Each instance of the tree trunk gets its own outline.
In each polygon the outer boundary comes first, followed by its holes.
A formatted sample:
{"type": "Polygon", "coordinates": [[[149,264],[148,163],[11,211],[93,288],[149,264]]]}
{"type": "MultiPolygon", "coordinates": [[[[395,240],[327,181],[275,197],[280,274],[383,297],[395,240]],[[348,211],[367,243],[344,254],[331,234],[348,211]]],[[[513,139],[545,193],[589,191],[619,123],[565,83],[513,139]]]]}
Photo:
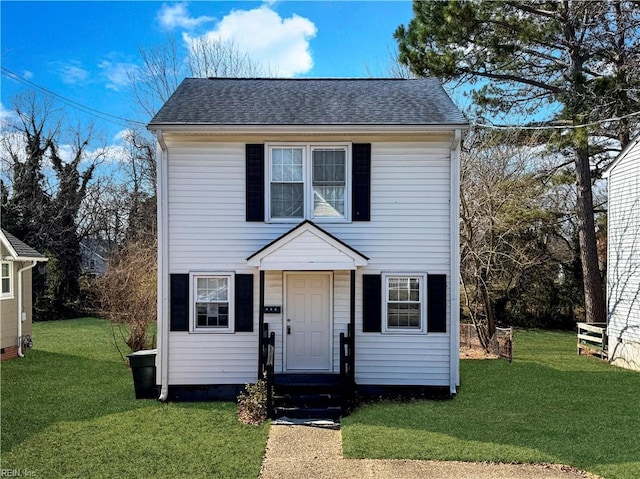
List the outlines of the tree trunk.
{"type": "Polygon", "coordinates": [[[576,172],[578,235],[583,275],[586,321],[590,323],[606,323],[606,316],[603,285],[598,261],[591,179],[588,147],[578,146],[576,150],[575,163],[576,172]]]}

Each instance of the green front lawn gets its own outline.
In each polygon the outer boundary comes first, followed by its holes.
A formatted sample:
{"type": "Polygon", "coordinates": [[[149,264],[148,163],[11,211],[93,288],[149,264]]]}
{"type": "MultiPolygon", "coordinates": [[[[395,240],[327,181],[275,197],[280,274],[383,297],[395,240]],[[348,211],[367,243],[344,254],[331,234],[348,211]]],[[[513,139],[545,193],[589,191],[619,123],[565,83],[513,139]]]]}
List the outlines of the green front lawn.
{"type": "Polygon", "coordinates": [[[455,399],[442,401],[415,401],[404,403],[389,401],[361,406],[350,416],[344,419],[342,431],[344,455],[353,458],[391,458],[515,462],[542,462],[568,464],[613,479],[640,478],[640,373],[616,368],[594,358],[576,355],[576,334],[541,331],[518,331],[515,338],[513,364],[503,360],[485,361],[464,360],[461,364],[462,384],[455,399]]]}
{"type": "Polygon", "coordinates": [[[237,420],[235,403],[160,403],[154,400],[135,400],[131,374],[115,348],[110,323],[95,319],[75,320],[34,324],[34,350],[28,351],[26,359],[3,362],[1,368],[1,468],[46,478],[79,477],[103,478],[124,477],[130,478],[177,477],[253,478],[258,476],[268,433],[268,425],[257,427],[242,424],[237,420]]]}

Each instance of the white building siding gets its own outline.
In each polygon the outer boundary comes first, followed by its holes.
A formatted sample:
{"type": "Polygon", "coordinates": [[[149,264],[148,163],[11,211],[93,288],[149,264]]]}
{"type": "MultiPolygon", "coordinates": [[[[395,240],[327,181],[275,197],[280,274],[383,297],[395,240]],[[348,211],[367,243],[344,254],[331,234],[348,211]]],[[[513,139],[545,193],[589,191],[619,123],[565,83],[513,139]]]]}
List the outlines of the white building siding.
{"type": "MultiPolygon", "coordinates": [[[[368,267],[358,269],[356,287],[356,383],[361,384],[390,384],[449,385],[451,324],[447,324],[447,333],[408,335],[362,333],[362,273],[401,272],[424,272],[432,274],[446,274],[450,286],[450,169],[451,141],[372,143],[371,196],[371,222],[317,223],[324,229],[369,258],[368,267]]],[[[169,273],[219,271],[252,272],[245,261],[248,257],[297,224],[270,224],[245,221],[245,142],[220,143],[200,140],[196,142],[171,142],[168,152],[168,197],[169,273]]],[[[257,321],[253,333],[225,334],[170,333],[169,383],[176,384],[236,384],[255,380],[257,368],[257,321]]],[[[333,332],[333,371],[339,372],[339,333],[346,333],[349,320],[349,271],[335,271],[334,275],[333,332]]],[[[282,271],[265,273],[265,305],[283,305],[282,271]]],[[[282,315],[266,314],[265,321],[276,334],[276,343],[282,344],[282,315]]],[[[282,371],[282,346],[276,348],[276,371],[282,371]]],[[[256,319],[258,315],[258,274],[255,278],[256,319]]]]}
{"type": "Polygon", "coordinates": [[[610,358],[614,363],[640,370],[640,143],[637,143],[619,159],[609,172],[608,249],[607,281],[609,322],[608,326],[610,358]]]}

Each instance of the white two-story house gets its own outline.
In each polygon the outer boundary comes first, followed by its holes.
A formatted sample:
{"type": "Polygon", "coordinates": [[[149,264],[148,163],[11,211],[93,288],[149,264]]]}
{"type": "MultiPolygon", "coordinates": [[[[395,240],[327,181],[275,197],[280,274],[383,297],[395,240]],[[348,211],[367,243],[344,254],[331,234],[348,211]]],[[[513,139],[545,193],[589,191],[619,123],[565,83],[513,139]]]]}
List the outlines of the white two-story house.
{"type": "Polygon", "coordinates": [[[359,391],[377,393],[385,388],[435,388],[454,395],[459,381],[459,183],[460,141],[468,123],[435,79],[185,79],[148,125],[158,139],[159,297],[157,379],[163,399],[203,399],[234,396],[245,383],[257,381],[268,359],[263,353],[270,335],[276,378],[348,374],[359,391]]]}

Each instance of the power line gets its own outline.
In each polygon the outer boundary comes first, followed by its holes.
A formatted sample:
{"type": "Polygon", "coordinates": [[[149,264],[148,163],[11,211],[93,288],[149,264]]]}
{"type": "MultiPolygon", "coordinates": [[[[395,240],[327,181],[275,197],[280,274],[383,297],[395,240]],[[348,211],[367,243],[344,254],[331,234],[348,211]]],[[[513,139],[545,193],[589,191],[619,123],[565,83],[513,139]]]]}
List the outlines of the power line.
{"type": "Polygon", "coordinates": [[[577,125],[559,125],[537,126],[509,125],[495,125],[476,123],[473,125],[482,128],[501,130],[540,130],[559,129],[557,130],[575,129],[598,125],[609,122],[620,121],[627,118],[640,115],[640,111],[625,115],[599,120],[593,122],[577,125]]]}
{"type": "Polygon", "coordinates": [[[3,74],[9,78],[39,90],[46,94],[55,98],[63,103],[84,113],[92,114],[98,116],[103,120],[121,126],[128,126],[133,123],[138,125],[145,126],[146,124],[142,122],[114,115],[97,110],[65,97],[35,83],[19,75],[4,67],[0,67],[3,74]]]}

